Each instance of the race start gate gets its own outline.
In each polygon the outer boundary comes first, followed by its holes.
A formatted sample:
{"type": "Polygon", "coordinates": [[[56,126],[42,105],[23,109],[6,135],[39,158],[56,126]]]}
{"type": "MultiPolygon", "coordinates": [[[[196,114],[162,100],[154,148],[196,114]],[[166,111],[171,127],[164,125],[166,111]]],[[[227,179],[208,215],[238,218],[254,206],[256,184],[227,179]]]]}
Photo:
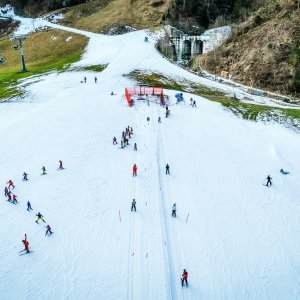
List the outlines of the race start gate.
{"type": "Polygon", "coordinates": [[[165,105],[165,97],[163,93],[163,89],[164,88],[160,87],[138,86],[137,87],[129,88],[125,88],[125,96],[129,106],[133,106],[133,97],[137,99],[138,100],[149,101],[153,102],[158,103],[163,106],[165,105]]]}

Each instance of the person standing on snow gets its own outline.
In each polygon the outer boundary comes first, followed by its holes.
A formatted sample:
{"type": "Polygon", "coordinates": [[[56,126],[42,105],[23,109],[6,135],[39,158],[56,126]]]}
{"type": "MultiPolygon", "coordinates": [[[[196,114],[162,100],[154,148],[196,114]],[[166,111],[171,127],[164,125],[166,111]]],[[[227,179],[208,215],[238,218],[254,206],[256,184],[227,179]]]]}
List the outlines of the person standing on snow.
{"type": "Polygon", "coordinates": [[[159,115],[158,119],[158,123],[161,123],[161,117],[159,115]]]}
{"type": "Polygon", "coordinates": [[[166,168],[166,175],[170,175],[169,166],[167,163],[166,168]]]}
{"type": "Polygon", "coordinates": [[[41,170],[42,170],[42,174],[40,175],[46,175],[47,173],[46,172],[46,168],[43,166],[41,170]]]}
{"type": "Polygon", "coordinates": [[[22,241],[24,245],[25,249],[24,249],[27,253],[30,252],[29,247],[29,242],[27,240],[27,236],[25,233],[25,239],[23,240],[22,241]]]}
{"type": "Polygon", "coordinates": [[[49,236],[53,233],[51,228],[50,225],[47,225],[46,227],[47,229],[45,235],[46,237],[49,233],[49,236]]]}
{"type": "Polygon", "coordinates": [[[63,170],[64,169],[63,164],[63,163],[60,159],[59,161],[59,166],[58,170],[63,170]]]}
{"type": "Polygon", "coordinates": [[[6,186],[4,192],[6,198],[8,195],[8,191],[9,193],[8,186],[7,188],[6,186]]]}
{"type": "Polygon", "coordinates": [[[137,145],[138,144],[134,143],[134,151],[137,151],[137,145]]]}
{"type": "Polygon", "coordinates": [[[121,142],[121,147],[123,150],[124,147],[122,139],[121,142]]]}
{"type": "Polygon", "coordinates": [[[18,203],[17,198],[17,197],[14,193],[12,197],[12,202],[13,204],[18,203]]]}
{"type": "Polygon", "coordinates": [[[193,98],[190,98],[190,104],[192,107],[193,103],[193,98]]]}
{"type": "Polygon", "coordinates": [[[8,191],[7,195],[8,199],[7,201],[12,202],[11,191],[8,191]]]}
{"type": "Polygon", "coordinates": [[[270,183],[270,186],[272,186],[272,181],[271,181],[272,179],[269,174],[267,178],[267,182],[266,186],[268,187],[270,183]]]}
{"type": "Polygon", "coordinates": [[[35,221],[38,225],[38,221],[41,220],[45,223],[46,223],[44,219],[43,220],[43,216],[39,211],[38,214],[35,215],[39,218],[35,221]]]}
{"type": "Polygon", "coordinates": [[[184,286],[184,281],[186,283],[186,287],[188,287],[188,280],[187,282],[188,276],[188,271],[187,273],[186,269],[184,269],[183,272],[181,279],[182,287],[184,286]]]}
{"type": "Polygon", "coordinates": [[[113,145],[118,144],[117,141],[116,137],[114,137],[113,140],[113,145]]]}
{"type": "Polygon", "coordinates": [[[134,198],[132,201],[131,212],[134,210],[136,213],[136,201],[134,198]]]}
{"type": "Polygon", "coordinates": [[[136,164],[134,164],[133,169],[133,177],[136,177],[137,175],[137,168],[136,164]]]}
{"type": "Polygon", "coordinates": [[[25,171],[23,174],[23,181],[27,181],[28,179],[27,175],[28,177],[28,175],[25,171]]]}
{"type": "Polygon", "coordinates": [[[94,78],[95,83],[97,83],[97,77],[94,78]]]}
{"type": "Polygon", "coordinates": [[[12,189],[16,188],[15,187],[12,181],[13,180],[10,180],[7,182],[9,191],[12,186],[12,189]]]}
{"type": "Polygon", "coordinates": [[[175,217],[176,219],[176,203],[174,203],[172,207],[172,217],[175,217]]]}
{"type": "Polygon", "coordinates": [[[193,102],[192,107],[195,107],[196,109],[196,101],[194,99],[193,102]]]}
{"type": "Polygon", "coordinates": [[[87,78],[85,76],[84,78],[84,83],[88,82],[87,81],[87,78]]]}
{"type": "Polygon", "coordinates": [[[31,206],[31,204],[28,200],[27,205],[27,209],[28,211],[33,210],[31,206]]]}

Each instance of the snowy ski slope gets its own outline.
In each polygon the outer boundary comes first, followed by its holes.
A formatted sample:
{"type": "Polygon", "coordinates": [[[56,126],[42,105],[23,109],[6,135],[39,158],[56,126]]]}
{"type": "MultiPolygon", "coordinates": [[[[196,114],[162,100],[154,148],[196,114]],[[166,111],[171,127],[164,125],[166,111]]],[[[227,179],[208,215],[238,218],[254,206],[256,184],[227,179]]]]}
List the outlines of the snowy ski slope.
{"type": "MultiPolygon", "coordinates": [[[[69,29],[90,36],[90,41],[86,53],[77,66],[105,63],[110,64],[102,73],[70,72],[44,75],[27,87],[28,95],[22,102],[2,103],[0,107],[0,184],[3,190],[8,180],[12,179],[17,187],[13,190],[20,203],[16,206],[6,201],[3,193],[0,205],[0,283],[1,299],[259,299],[300,299],[300,213],[299,198],[300,165],[297,159],[300,151],[300,140],[297,133],[276,125],[266,125],[241,120],[223,110],[220,105],[196,96],[185,94],[186,99],[193,97],[197,102],[197,109],[182,104],[170,106],[171,114],[167,120],[164,116],[164,109],[154,104],[137,103],[134,108],[128,108],[123,96],[124,88],[135,84],[122,76],[134,69],[156,70],[170,75],[182,76],[208,85],[212,83],[178,68],[158,55],[152,42],[144,44],[145,31],[140,31],[120,36],[105,36],[69,29]],[[135,131],[128,148],[122,149],[111,144],[114,135],[120,140],[121,133],[129,124],[135,131]],[[26,232],[33,254],[18,256],[26,232]],[[190,288],[181,288],[180,277],[185,267],[189,273],[190,288]],[[40,212],[45,216],[45,224],[35,224],[35,213],[40,212]],[[275,184],[270,188],[263,186],[269,173],[275,184]],[[171,218],[171,205],[177,202],[177,219],[171,218]],[[130,213],[132,198],[137,200],[137,213],[130,213]],[[54,235],[45,238],[46,224],[51,225],[54,235]],[[138,167],[138,177],[132,178],[132,167],[135,162],[138,167]],[[59,158],[64,161],[65,170],[57,172],[59,158]],[[22,182],[22,174],[25,170],[29,175],[29,182],[22,182]],[[171,176],[164,175],[166,162],[170,165],[171,176]],[[29,199],[34,212],[26,212],[26,203],[29,199]],[[279,173],[280,168],[289,170],[291,174],[284,176],[279,173]],[[46,167],[48,174],[40,177],[42,165],[46,167]],[[137,142],[138,152],[133,151],[133,142],[137,142]],[[98,84],[93,83],[94,75],[98,77],[98,84]],[[87,83],[79,83],[86,75],[87,83]],[[163,123],[156,122],[160,115],[163,123]]],[[[173,100],[176,91],[166,91],[173,100]]]]}

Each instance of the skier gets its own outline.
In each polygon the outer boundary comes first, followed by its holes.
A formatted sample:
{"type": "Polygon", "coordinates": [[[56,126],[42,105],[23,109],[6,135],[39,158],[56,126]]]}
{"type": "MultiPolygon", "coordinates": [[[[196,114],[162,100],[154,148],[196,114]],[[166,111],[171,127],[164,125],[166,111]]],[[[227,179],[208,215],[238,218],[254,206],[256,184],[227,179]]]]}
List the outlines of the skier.
{"type": "Polygon", "coordinates": [[[114,137],[113,140],[113,145],[118,144],[117,141],[116,137],[114,137]]]}
{"type": "Polygon", "coordinates": [[[134,151],[137,151],[137,145],[138,144],[134,143],[134,151]]]}
{"type": "Polygon", "coordinates": [[[192,107],[193,103],[193,98],[190,98],[190,104],[192,107]]]}
{"type": "Polygon", "coordinates": [[[121,139],[121,148],[124,149],[123,141],[121,139]]]}
{"type": "Polygon", "coordinates": [[[25,171],[23,174],[23,181],[27,181],[28,179],[27,175],[28,177],[28,175],[25,171]]]}
{"type": "Polygon", "coordinates": [[[168,110],[170,109],[166,110],[166,117],[167,119],[170,113],[170,110],[168,110]]]}
{"type": "Polygon", "coordinates": [[[133,177],[136,177],[137,175],[137,168],[136,164],[134,164],[133,169],[133,177]]]}
{"type": "Polygon", "coordinates": [[[31,206],[31,204],[28,200],[27,205],[27,209],[28,211],[33,210],[31,206]]]}
{"type": "Polygon", "coordinates": [[[50,225],[47,225],[46,227],[47,229],[45,235],[46,237],[49,233],[49,236],[53,233],[51,229],[50,225]]]}
{"type": "Polygon", "coordinates": [[[12,202],[11,191],[8,191],[7,195],[8,199],[7,201],[12,202]]]}
{"type": "Polygon", "coordinates": [[[46,175],[47,173],[46,172],[46,168],[43,166],[41,170],[42,170],[42,174],[40,175],[46,175]]]}
{"type": "Polygon", "coordinates": [[[176,203],[174,203],[172,207],[172,217],[175,217],[176,219],[176,203]]]}
{"type": "Polygon", "coordinates": [[[149,126],[150,118],[151,117],[147,117],[147,120],[149,126]]]}
{"type": "Polygon", "coordinates": [[[128,129],[128,137],[131,138],[131,133],[128,129]]]}
{"type": "Polygon", "coordinates": [[[7,182],[9,191],[12,186],[12,189],[16,188],[15,187],[12,181],[13,180],[10,180],[7,182]]]}
{"type": "Polygon", "coordinates": [[[38,214],[35,215],[39,218],[35,221],[38,225],[38,221],[41,220],[45,223],[46,223],[44,219],[43,220],[43,216],[39,211],[38,214]]]}
{"type": "Polygon", "coordinates": [[[133,129],[134,128],[130,127],[130,133],[133,134],[133,129]]]}
{"type": "Polygon", "coordinates": [[[84,77],[84,83],[86,83],[87,79],[88,78],[84,77]]]}
{"type": "Polygon", "coordinates": [[[9,191],[7,187],[6,186],[4,192],[6,198],[8,195],[8,193],[9,191]]]}
{"type": "Polygon", "coordinates": [[[59,161],[59,166],[58,170],[63,170],[64,169],[63,164],[63,163],[60,159],[59,161]]]}
{"type": "Polygon", "coordinates": [[[97,83],[97,77],[94,78],[95,83],[97,83]]]}
{"type": "Polygon", "coordinates": [[[193,102],[192,107],[195,107],[196,109],[196,101],[194,99],[193,102]]]}
{"type": "Polygon", "coordinates": [[[22,241],[24,245],[25,249],[23,251],[25,250],[27,253],[30,252],[29,247],[29,242],[27,240],[27,236],[25,233],[25,239],[23,240],[22,241]]]}
{"type": "Polygon", "coordinates": [[[280,171],[283,175],[286,175],[290,173],[288,171],[284,171],[282,168],[280,171]]]}
{"type": "Polygon", "coordinates": [[[181,279],[182,287],[184,286],[184,281],[186,283],[186,287],[188,287],[188,280],[187,282],[188,276],[188,271],[187,273],[186,269],[184,269],[183,272],[181,279]]]}
{"type": "Polygon", "coordinates": [[[159,115],[158,122],[159,123],[161,123],[161,117],[159,115]]]}
{"type": "Polygon", "coordinates": [[[267,182],[266,186],[268,187],[270,183],[270,186],[272,186],[272,181],[271,181],[272,179],[269,174],[267,178],[267,182]]]}
{"type": "Polygon", "coordinates": [[[12,197],[12,202],[13,204],[18,203],[17,198],[17,197],[14,193],[12,197]]]}
{"type": "Polygon", "coordinates": [[[126,136],[125,132],[123,130],[122,135],[123,140],[126,136]]]}
{"type": "Polygon", "coordinates": [[[134,210],[136,213],[136,201],[134,198],[132,201],[131,212],[134,210]]]}
{"type": "Polygon", "coordinates": [[[169,166],[167,163],[166,168],[166,175],[170,175],[169,166]]]}

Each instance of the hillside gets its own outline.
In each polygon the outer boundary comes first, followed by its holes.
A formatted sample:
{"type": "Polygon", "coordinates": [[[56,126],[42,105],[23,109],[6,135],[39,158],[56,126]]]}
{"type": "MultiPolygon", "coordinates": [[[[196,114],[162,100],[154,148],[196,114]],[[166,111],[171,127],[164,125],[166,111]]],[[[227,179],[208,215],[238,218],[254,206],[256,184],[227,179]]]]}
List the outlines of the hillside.
{"type": "Polygon", "coordinates": [[[219,75],[222,70],[227,71],[234,75],[234,80],[246,84],[256,87],[299,97],[300,93],[300,9],[297,8],[295,1],[269,1],[246,21],[233,27],[233,37],[215,51],[212,52],[205,56],[199,56],[193,62],[192,66],[195,70],[201,67],[208,70],[212,73],[219,75]]]}
{"type": "MultiPolygon", "coordinates": [[[[116,36],[107,36],[65,27],[40,20],[41,29],[46,25],[56,29],[33,34],[32,39],[57,37],[59,47],[76,38],[74,33],[83,37],[79,44],[88,39],[86,51],[72,69],[40,75],[22,81],[25,91],[23,100],[15,98],[0,104],[0,132],[1,148],[0,186],[2,191],[10,178],[16,186],[10,191],[17,196],[18,204],[10,203],[2,192],[0,204],[0,281],[1,299],[9,300],[72,299],[185,300],[246,299],[281,299],[298,300],[300,296],[299,280],[300,250],[299,228],[300,222],[299,190],[300,166],[297,160],[300,149],[299,132],[275,123],[251,122],[237,117],[222,106],[190,91],[182,91],[187,102],[176,104],[174,95],[179,91],[179,79],[193,83],[192,87],[202,86],[206,91],[219,90],[219,97],[235,94],[242,99],[246,94],[238,89],[202,78],[184,70],[162,57],[155,49],[156,36],[152,33],[147,44],[143,40],[148,31],[138,31],[116,36]],[[169,118],[165,117],[166,108],[156,103],[150,95],[138,100],[134,95],[135,107],[129,107],[124,97],[124,88],[135,86],[138,82],[128,76],[134,72],[146,74],[160,73],[178,86],[165,87],[164,93],[170,112],[169,118]],[[122,132],[129,126],[133,128],[133,134],[128,139],[130,144],[122,149],[120,143],[122,132]],[[189,287],[182,287],[180,279],[184,268],[189,272],[189,287]],[[107,65],[103,72],[95,72],[84,68],[97,65],[107,65]],[[30,253],[22,252],[25,232],[29,243],[30,253]],[[273,185],[266,188],[266,178],[269,173],[273,179],[273,185]],[[35,223],[38,211],[44,216],[45,222],[35,223]],[[174,202],[177,208],[177,218],[170,216],[174,202]],[[52,236],[46,236],[46,225],[50,225],[53,231],[52,236]],[[132,199],[136,200],[137,212],[131,212],[132,199]],[[137,176],[133,177],[132,168],[135,163],[138,167],[137,176]],[[196,102],[196,108],[188,104],[191,96],[196,102]],[[65,170],[58,170],[59,160],[63,161],[65,170]],[[29,181],[22,181],[23,172],[28,173],[29,181]],[[285,176],[279,172],[281,168],[291,172],[285,176]],[[41,176],[42,165],[46,168],[48,174],[41,176]],[[27,201],[31,203],[33,211],[27,211],[27,201]],[[166,175],[166,164],[170,165],[170,175],[166,175]],[[117,146],[112,143],[114,135],[118,142],[117,146]],[[137,152],[132,146],[137,143],[137,152]]],[[[248,95],[251,102],[271,104],[280,109],[281,105],[267,98],[248,95]]]]}

